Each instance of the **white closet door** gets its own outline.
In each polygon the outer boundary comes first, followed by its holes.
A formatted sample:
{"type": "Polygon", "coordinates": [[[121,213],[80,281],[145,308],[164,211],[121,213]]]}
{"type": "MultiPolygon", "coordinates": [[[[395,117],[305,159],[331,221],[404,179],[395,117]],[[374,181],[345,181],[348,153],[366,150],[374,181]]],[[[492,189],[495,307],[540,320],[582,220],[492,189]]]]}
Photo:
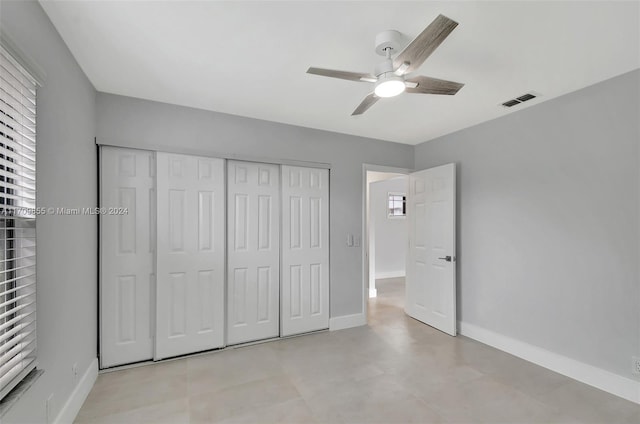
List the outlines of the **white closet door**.
{"type": "Polygon", "coordinates": [[[163,153],[157,153],[158,225],[157,250],[157,313],[155,359],[160,359],[224,346],[224,161],[220,159],[163,153]]]}
{"type": "Polygon", "coordinates": [[[228,233],[228,267],[227,306],[228,344],[235,344],[274,337],[279,335],[279,181],[279,167],[275,165],[232,161],[228,161],[227,187],[228,233]]]}
{"type": "Polygon", "coordinates": [[[282,306],[282,336],[329,328],[329,212],[328,208],[329,182],[329,170],[287,166],[282,166],[282,306]]]}
{"type": "Polygon", "coordinates": [[[155,203],[154,180],[155,159],[153,152],[119,148],[101,147],[100,205],[108,210],[100,216],[100,368],[153,359],[153,306],[151,302],[154,274],[155,222],[155,203]]]}

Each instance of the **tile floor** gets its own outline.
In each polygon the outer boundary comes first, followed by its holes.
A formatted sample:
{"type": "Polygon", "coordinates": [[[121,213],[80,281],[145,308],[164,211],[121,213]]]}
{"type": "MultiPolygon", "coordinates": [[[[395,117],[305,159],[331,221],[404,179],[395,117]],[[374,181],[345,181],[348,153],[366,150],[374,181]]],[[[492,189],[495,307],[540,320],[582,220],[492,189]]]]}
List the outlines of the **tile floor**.
{"type": "Polygon", "coordinates": [[[404,291],[402,279],[379,280],[377,298],[370,301],[369,326],[333,332],[326,332],[113,372],[101,374],[78,416],[76,423],[191,423],[209,422],[232,423],[605,423],[640,423],[640,406],[605,393],[461,336],[452,338],[405,316],[402,309],[404,291]]]}

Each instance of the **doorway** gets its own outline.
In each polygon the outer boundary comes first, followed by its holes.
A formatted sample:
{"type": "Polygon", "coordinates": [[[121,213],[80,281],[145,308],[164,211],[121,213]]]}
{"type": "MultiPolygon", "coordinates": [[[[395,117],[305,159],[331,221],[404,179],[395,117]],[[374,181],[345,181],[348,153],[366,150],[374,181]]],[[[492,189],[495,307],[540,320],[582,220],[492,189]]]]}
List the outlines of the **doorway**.
{"type": "Polygon", "coordinates": [[[380,296],[376,283],[386,277],[404,278],[390,288],[398,301],[405,292],[403,308],[407,315],[415,319],[453,336],[457,335],[456,306],[456,250],[455,246],[456,212],[456,168],[454,162],[417,172],[364,165],[363,170],[363,232],[365,239],[363,246],[363,310],[368,318],[368,306],[380,296]],[[397,245],[376,229],[376,220],[388,224],[391,219],[404,217],[406,228],[399,239],[403,246],[397,245]],[[405,269],[386,269],[399,253],[404,253],[405,269]],[[379,256],[376,252],[382,245],[385,249],[379,256]]]}
{"type": "MultiPolygon", "coordinates": [[[[363,209],[363,272],[364,278],[363,285],[364,309],[366,312],[370,302],[380,295],[386,296],[390,294],[388,289],[393,285],[393,291],[396,295],[399,289],[404,291],[404,279],[406,263],[406,250],[407,230],[405,214],[406,210],[406,195],[408,175],[412,170],[372,165],[364,165],[363,192],[364,196],[363,209]],[[381,283],[385,288],[379,290],[381,283]]],[[[403,300],[400,306],[404,306],[403,300]]]]}

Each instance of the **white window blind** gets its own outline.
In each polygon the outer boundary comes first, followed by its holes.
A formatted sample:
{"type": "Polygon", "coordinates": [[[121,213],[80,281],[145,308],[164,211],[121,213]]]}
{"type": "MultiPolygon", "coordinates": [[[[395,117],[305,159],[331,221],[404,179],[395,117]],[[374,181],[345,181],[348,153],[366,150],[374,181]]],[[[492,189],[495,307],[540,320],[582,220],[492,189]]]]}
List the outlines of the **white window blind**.
{"type": "Polygon", "coordinates": [[[36,363],[36,219],[36,135],[36,82],[27,71],[16,62],[6,50],[0,46],[0,400],[35,367],[36,363]]]}

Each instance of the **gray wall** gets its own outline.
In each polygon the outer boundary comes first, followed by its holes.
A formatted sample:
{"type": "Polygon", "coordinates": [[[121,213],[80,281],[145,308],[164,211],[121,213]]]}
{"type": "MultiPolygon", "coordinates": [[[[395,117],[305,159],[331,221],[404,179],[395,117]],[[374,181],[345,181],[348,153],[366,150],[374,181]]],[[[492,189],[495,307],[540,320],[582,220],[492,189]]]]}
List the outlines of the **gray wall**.
{"type": "Polygon", "coordinates": [[[631,378],[631,356],[640,354],[639,218],[640,71],[636,71],[480,125],[416,146],[416,170],[452,162],[458,163],[458,248],[459,320],[499,333],[631,378]]]}
{"type": "Polygon", "coordinates": [[[387,180],[370,183],[370,206],[371,232],[370,236],[375,243],[375,278],[387,278],[392,274],[397,276],[405,274],[406,262],[407,232],[407,222],[404,217],[388,218],[388,193],[407,193],[408,179],[405,175],[387,180]]]}
{"type": "MultiPolygon", "coordinates": [[[[76,362],[81,376],[96,356],[97,250],[96,218],[88,216],[40,216],[37,225],[37,333],[39,365],[45,372],[3,419],[9,422],[45,422],[45,400],[54,393],[53,412],[54,418],[76,385],[72,371],[72,365],[76,362]]],[[[39,207],[79,207],[96,205],[96,167],[94,138],[95,132],[95,91],[79,67],[38,3],[30,1],[16,2],[3,0],[0,6],[0,25],[25,54],[47,74],[43,85],[37,92],[37,202],[39,207]]]]}
{"type": "MultiPolygon", "coordinates": [[[[639,103],[640,71],[635,72],[416,147],[415,168],[424,168],[449,162],[459,163],[458,235],[459,319],[629,377],[630,355],[640,353],[638,312],[639,282],[639,103]]],[[[332,317],[361,312],[361,248],[346,248],[346,233],[361,234],[362,162],[408,168],[414,166],[413,147],[105,94],[97,95],[38,4],[31,1],[1,1],[0,26],[46,73],[45,85],[38,92],[38,206],[90,207],[97,203],[94,134],[102,142],[141,148],[183,149],[194,152],[331,163],[331,313],[332,317]]],[[[57,414],[76,384],[71,369],[75,362],[82,375],[96,355],[96,244],[96,218],[87,216],[42,216],[38,222],[38,323],[39,365],[46,372],[3,419],[8,422],[45,422],[45,400],[54,393],[53,416],[57,414]]]]}
{"type": "Polygon", "coordinates": [[[287,125],[103,93],[97,93],[97,143],[114,144],[130,147],[190,152],[194,153],[227,156],[239,155],[261,158],[266,161],[285,159],[330,163],[330,275],[330,317],[361,313],[363,304],[361,247],[346,247],[347,234],[362,235],[362,164],[367,163],[410,168],[413,164],[413,146],[404,145],[287,125]]]}

